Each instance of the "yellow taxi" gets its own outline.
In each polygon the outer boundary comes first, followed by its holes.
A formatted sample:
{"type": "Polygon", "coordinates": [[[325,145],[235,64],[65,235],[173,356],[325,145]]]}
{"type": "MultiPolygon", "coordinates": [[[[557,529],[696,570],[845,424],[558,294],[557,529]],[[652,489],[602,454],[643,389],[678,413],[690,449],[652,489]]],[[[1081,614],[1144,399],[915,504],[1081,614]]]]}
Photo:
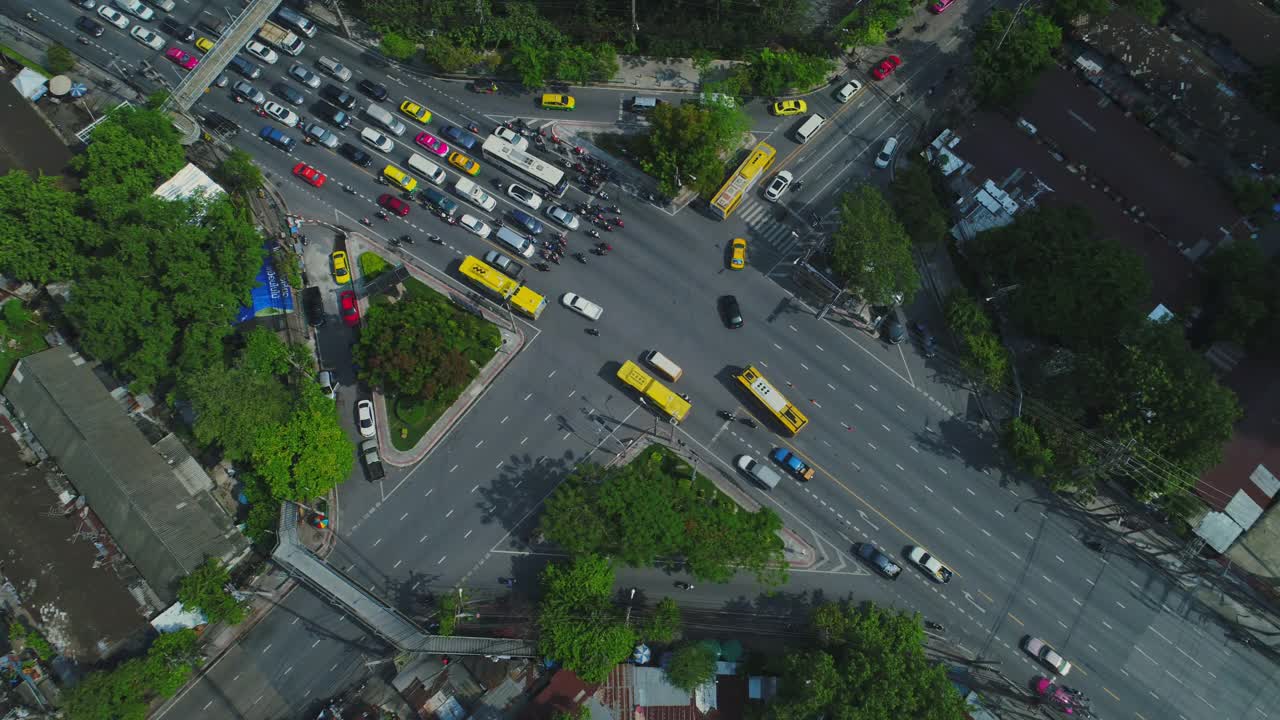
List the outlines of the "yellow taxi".
{"type": "Polygon", "coordinates": [[[383,176],[404,190],[409,191],[413,191],[417,186],[417,180],[396,166],[388,164],[382,172],[383,176]]]}
{"type": "Polygon", "coordinates": [[[351,282],[351,277],[348,264],[347,255],[344,251],[336,251],[331,254],[331,267],[334,280],[341,285],[351,282]]]}
{"type": "Polygon", "coordinates": [[[203,52],[209,52],[214,47],[214,42],[204,37],[199,37],[195,42],[195,47],[203,52]]]}
{"type": "Polygon", "coordinates": [[[465,155],[459,152],[454,152],[449,155],[448,159],[449,163],[470,175],[478,175],[480,168],[479,163],[465,155]]]}
{"type": "Polygon", "coordinates": [[[744,269],[746,264],[746,257],[747,241],[743,238],[735,238],[731,244],[731,248],[730,265],[731,269],[738,270],[744,269]]]}
{"type": "Polygon", "coordinates": [[[541,96],[541,108],[546,109],[569,111],[573,110],[576,106],[576,102],[574,97],[569,95],[555,94],[545,94],[541,96]]]}
{"type": "Polygon", "coordinates": [[[401,112],[421,123],[426,124],[430,122],[432,118],[432,113],[426,108],[414,101],[410,100],[406,100],[399,105],[401,112]]]}
{"type": "Polygon", "coordinates": [[[773,104],[771,110],[773,115],[780,116],[791,116],[807,113],[807,103],[803,100],[783,100],[773,104]]]}

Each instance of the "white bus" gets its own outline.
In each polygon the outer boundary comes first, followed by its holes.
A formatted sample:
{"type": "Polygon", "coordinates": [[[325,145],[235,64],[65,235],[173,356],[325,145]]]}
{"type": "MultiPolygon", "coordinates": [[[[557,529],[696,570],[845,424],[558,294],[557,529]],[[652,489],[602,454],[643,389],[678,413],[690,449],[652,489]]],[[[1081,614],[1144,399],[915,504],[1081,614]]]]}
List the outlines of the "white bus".
{"type": "Polygon", "coordinates": [[[532,155],[517,149],[507,141],[494,135],[489,135],[481,146],[485,157],[496,162],[514,175],[533,182],[557,197],[563,197],[568,185],[568,180],[564,172],[550,164],[532,155]]]}

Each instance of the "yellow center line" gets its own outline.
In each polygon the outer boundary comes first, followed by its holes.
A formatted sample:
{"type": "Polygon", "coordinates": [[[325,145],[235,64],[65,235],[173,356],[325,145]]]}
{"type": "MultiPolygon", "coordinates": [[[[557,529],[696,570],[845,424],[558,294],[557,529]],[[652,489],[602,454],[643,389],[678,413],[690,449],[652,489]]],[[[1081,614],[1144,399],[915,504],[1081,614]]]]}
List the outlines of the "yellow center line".
{"type": "MultiPolygon", "coordinates": [[[[1119,702],[1120,698],[1108,688],[1105,685],[1103,688],[1104,692],[1105,692],[1119,702]]],[[[1138,716],[1141,717],[1141,715],[1138,716]]]]}
{"type": "Polygon", "coordinates": [[[976,591],[994,605],[995,603],[994,599],[992,598],[984,592],[980,590],[976,591]]]}
{"type": "MultiPolygon", "coordinates": [[[[875,506],[843,483],[831,473],[801,454],[796,448],[784,439],[780,438],[777,441],[784,445],[809,465],[830,479],[851,496],[861,503],[909,540],[914,545],[922,548],[926,546],[895,523],[875,506]]],[[[946,567],[952,571],[955,577],[963,577],[954,566],[944,563],[946,567]]]]}
{"type": "Polygon", "coordinates": [[[1016,622],[1021,626],[1025,626],[1025,624],[1018,618],[1011,613],[1007,613],[1007,616],[1016,622]]]}

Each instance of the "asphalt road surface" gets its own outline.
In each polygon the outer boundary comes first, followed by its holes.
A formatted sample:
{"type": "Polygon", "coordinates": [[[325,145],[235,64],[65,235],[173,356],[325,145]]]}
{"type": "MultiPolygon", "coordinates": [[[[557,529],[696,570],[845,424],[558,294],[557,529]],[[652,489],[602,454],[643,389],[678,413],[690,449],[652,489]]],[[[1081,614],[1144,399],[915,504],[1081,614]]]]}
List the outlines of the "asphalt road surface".
{"type": "MultiPolygon", "coordinates": [[[[1017,683],[1046,671],[1018,649],[1025,634],[1045,638],[1074,664],[1068,681],[1091,695],[1100,718],[1242,718],[1263,715],[1276,699],[1271,667],[1262,656],[1229,642],[1178,586],[1120,544],[1099,555],[1082,546],[1083,521],[1036,485],[1008,472],[991,439],[977,431],[952,355],[924,359],[913,342],[894,346],[816,316],[786,291],[785,275],[810,238],[804,220],[812,212],[830,220],[837,195],[855,181],[888,182],[869,160],[889,135],[909,141],[930,101],[922,89],[941,82],[963,27],[981,14],[953,12],[895,49],[907,61],[887,82],[873,83],[845,107],[823,90],[806,99],[831,122],[804,147],[788,136],[800,119],[770,117],[760,100],[748,105],[756,134],[780,149],[774,170],[791,169],[806,186],[774,206],[755,192],[728,221],[716,222],[698,206],[661,208],[611,188],[627,227],[606,237],[615,251],[581,265],[567,259],[547,274],[530,270],[529,284],[555,304],[525,330],[531,341],[451,435],[422,463],[370,485],[357,473],[343,488],[340,539],[330,562],[408,610],[417,593],[465,585],[481,598],[498,594],[497,577],[515,575],[522,593],[532,591],[538,570],[556,550],[529,544],[539,505],[568,469],[585,459],[603,461],[622,448],[620,441],[666,427],[622,389],[613,377],[619,363],[658,348],[686,369],[677,389],[691,396],[695,410],[675,435],[696,449],[700,462],[734,475],[732,458],[788,446],[818,470],[812,482],[786,479],[771,493],[739,480],[820,551],[817,567],[792,573],[781,605],[745,577],[725,585],[700,584],[677,598],[702,614],[751,607],[770,617],[790,618],[813,599],[851,597],[913,610],[947,626],[946,640],[992,662],[1017,683]],[[793,440],[717,418],[716,409],[758,412],[734,388],[733,371],[754,363],[811,418],[809,426],[793,440]],[[905,565],[897,582],[873,576],[849,554],[856,542],[873,542],[905,565]],[[908,546],[923,545],[957,572],[943,587],[909,566],[903,554],[908,546]],[[598,338],[583,333],[587,321],[557,305],[570,290],[605,307],[598,338]],[[728,293],[739,297],[747,324],[740,331],[724,328],[715,301],[728,293]],[[749,268],[741,273],[727,269],[727,245],[736,236],[749,240],[749,268]]],[[[281,717],[358,679],[386,649],[311,591],[294,592],[169,710],[169,717],[281,717]]],[[[470,93],[464,85],[371,66],[361,47],[321,32],[298,59],[283,56],[252,84],[264,92],[283,80],[306,95],[298,112],[309,120],[316,93],[284,75],[295,60],[311,68],[320,54],[336,57],[355,73],[387,84],[390,111],[405,97],[422,102],[436,114],[430,129],[476,122],[486,131],[502,120],[519,117],[537,128],[558,120],[584,129],[637,128],[644,122],[622,111],[627,91],[574,88],[579,110],[570,114],[541,111],[533,94],[506,87],[494,96],[470,93]]],[[[300,144],[290,155],[258,141],[257,132],[270,122],[214,87],[192,112],[218,111],[244,127],[232,143],[252,153],[297,214],[351,227],[375,212],[376,175],[385,161],[401,165],[413,145],[414,123],[386,157],[359,142],[362,115],[340,137],[376,156],[371,169],[358,168],[328,149],[300,144]],[[315,190],[290,175],[296,162],[312,163],[331,178],[315,190]]],[[[57,1],[40,7],[37,28],[106,68],[135,70],[144,58],[174,83],[183,71],[113,27],[86,46],[74,43],[75,6],[57,1]]],[[[416,208],[406,218],[374,223],[374,236],[440,233],[445,246],[419,242],[403,251],[451,274],[461,256],[499,249],[416,208]]],[[[339,370],[345,423],[355,396],[345,355],[353,335],[334,317],[320,334],[322,362],[339,370]]],[[[659,599],[679,577],[651,570],[622,570],[619,581],[659,599]]],[[[325,263],[327,233],[309,231],[307,268],[334,303],[325,263]]],[[[488,184],[507,177],[481,159],[480,179],[506,211],[514,202],[488,184]]],[[[191,20],[205,5],[181,3],[174,17],[191,20]]],[[[570,234],[570,252],[585,250],[592,241],[580,232],[570,234]]],[[[564,200],[572,205],[585,198],[575,187],[564,200]]]]}

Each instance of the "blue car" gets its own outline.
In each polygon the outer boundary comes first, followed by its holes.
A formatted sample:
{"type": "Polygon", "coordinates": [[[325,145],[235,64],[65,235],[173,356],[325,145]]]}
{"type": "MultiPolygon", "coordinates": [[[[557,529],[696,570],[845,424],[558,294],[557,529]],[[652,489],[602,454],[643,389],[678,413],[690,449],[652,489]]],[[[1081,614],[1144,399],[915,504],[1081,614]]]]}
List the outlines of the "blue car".
{"type": "Polygon", "coordinates": [[[543,232],[544,226],[542,222],[536,218],[521,210],[516,209],[510,212],[510,216],[513,220],[516,223],[530,234],[536,236],[543,232]]]}
{"type": "Polygon", "coordinates": [[[295,139],[287,135],[278,128],[271,126],[266,126],[260,130],[260,138],[265,141],[287,152],[291,151],[296,143],[295,139]]]}
{"type": "Polygon", "coordinates": [[[443,129],[442,134],[450,140],[455,146],[459,146],[468,150],[472,149],[476,143],[476,138],[469,133],[455,126],[449,125],[443,129]]]}

